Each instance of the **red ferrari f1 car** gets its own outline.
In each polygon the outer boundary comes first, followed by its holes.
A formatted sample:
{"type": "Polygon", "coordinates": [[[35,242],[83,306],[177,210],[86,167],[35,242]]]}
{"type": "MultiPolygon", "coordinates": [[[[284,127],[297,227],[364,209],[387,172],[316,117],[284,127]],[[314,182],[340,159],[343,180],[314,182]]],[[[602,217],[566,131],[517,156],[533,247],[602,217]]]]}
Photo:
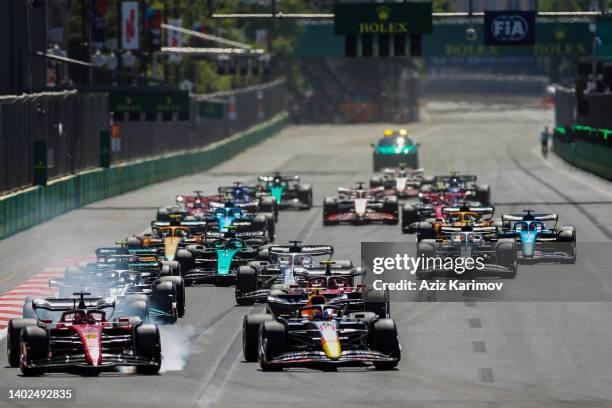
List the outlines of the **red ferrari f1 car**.
{"type": "Polygon", "coordinates": [[[121,366],[135,366],[138,373],[146,374],[158,374],[161,364],[161,345],[158,327],[153,324],[144,324],[139,317],[121,317],[110,320],[107,315],[107,309],[114,309],[114,303],[106,303],[103,299],[87,297],[89,293],[74,293],[80,298],[66,299],[37,299],[32,302],[37,319],[11,319],[8,326],[7,350],[8,360],[11,367],[19,366],[24,376],[35,376],[50,371],[66,371],[79,370],[90,375],[96,375],[105,370],[111,370],[121,366]],[[44,311],[45,320],[40,318],[38,311],[44,311]]]}

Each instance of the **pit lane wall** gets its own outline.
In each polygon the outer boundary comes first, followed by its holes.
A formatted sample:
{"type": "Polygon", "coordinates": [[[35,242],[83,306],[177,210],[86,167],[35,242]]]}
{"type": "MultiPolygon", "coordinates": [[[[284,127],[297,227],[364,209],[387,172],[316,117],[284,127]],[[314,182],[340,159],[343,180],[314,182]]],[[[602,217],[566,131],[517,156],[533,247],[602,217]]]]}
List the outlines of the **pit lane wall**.
{"type": "Polygon", "coordinates": [[[113,166],[106,169],[100,168],[84,172],[51,181],[46,187],[34,187],[0,198],[0,240],[56,216],[89,203],[133,190],[151,184],[188,174],[207,170],[274,135],[286,125],[288,118],[286,113],[281,113],[267,121],[228,138],[203,148],[176,153],[113,166]]]}
{"type": "Polygon", "coordinates": [[[612,180],[612,130],[592,128],[587,126],[574,125],[572,126],[563,126],[555,128],[553,138],[553,148],[556,154],[571,164],[577,167],[610,180],[612,180]]]}

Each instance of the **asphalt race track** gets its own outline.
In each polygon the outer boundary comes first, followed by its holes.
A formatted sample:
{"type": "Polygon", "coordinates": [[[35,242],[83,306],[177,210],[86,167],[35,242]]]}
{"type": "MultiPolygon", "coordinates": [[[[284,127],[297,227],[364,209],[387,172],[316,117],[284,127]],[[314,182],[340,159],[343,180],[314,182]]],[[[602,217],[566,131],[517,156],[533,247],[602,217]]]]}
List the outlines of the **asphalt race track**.
{"type": "MultiPolygon", "coordinates": [[[[76,396],[62,406],[115,407],[141,406],[152,407],[268,407],[283,403],[296,407],[489,407],[612,406],[612,270],[609,253],[612,248],[612,184],[567,166],[552,154],[545,162],[539,154],[538,135],[544,125],[552,126],[553,114],[550,110],[512,106],[436,106],[429,110],[426,120],[408,129],[421,144],[421,164],[428,174],[445,173],[452,169],[478,175],[480,181],[490,184],[498,213],[526,208],[559,212],[560,224],[576,225],[578,241],[577,265],[542,265],[520,268],[517,276],[493,302],[480,302],[471,294],[449,298],[452,302],[394,302],[391,313],[398,326],[403,353],[398,370],[383,372],[358,367],[327,371],[300,369],[268,373],[261,372],[258,365],[241,361],[241,325],[243,316],[255,308],[234,306],[233,289],[203,286],[187,288],[187,316],[174,326],[162,327],[162,348],[165,358],[162,375],[150,377],[117,373],[102,374],[98,379],[66,374],[51,374],[37,378],[25,378],[2,362],[0,406],[20,406],[6,397],[8,388],[70,388],[76,396]]],[[[291,126],[278,136],[205,173],[161,183],[76,210],[1,242],[0,294],[8,291],[54,262],[70,256],[92,255],[94,249],[145,229],[158,205],[172,203],[175,193],[187,193],[196,188],[212,193],[218,185],[238,180],[252,181],[257,174],[278,170],[298,173],[313,186],[316,204],[340,186],[368,180],[371,174],[371,143],[378,137],[386,125],[291,126]]],[[[359,261],[361,241],[413,241],[415,237],[401,234],[398,226],[322,226],[320,206],[308,212],[282,211],[277,229],[277,243],[297,238],[312,243],[333,243],[337,257],[359,261]]],[[[43,406],[41,401],[20,402],[24,406],[43,406]]]]}

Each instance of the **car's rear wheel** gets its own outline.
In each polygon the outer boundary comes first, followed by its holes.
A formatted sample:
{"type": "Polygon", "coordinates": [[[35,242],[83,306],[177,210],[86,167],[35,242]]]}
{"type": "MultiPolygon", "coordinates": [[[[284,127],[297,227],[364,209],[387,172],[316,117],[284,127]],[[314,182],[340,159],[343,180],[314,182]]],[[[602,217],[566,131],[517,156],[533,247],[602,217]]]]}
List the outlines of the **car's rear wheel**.
{"type": "Polygon", "coordinates": [[[173,303],[177,297],[176,288],[173,282],[161,282],[153,288],[151,296],[151,305],[166,314],[166,318],[173,322],[177,321],[178,315],[173,308],[173,303]]]}
{"type": "Polygon", "coordinates": [[[166,208],[159,208],[157,211],[156,220],[158,221],[165,222],[170,221],[170,213],[168,209],[166,208]]]}
{"type": "Polygon", "coordinates": [[[168,276],[160,278],[160,282],[171,282],[174,284],[176,291],[176,295],[177,311],[178,317],[184,317],[186,308],[186,303],[185,284],[183,278],[180,276],[168,276]]]}
{"type": "Polygon", "coordinates": [[[20,358],[20,338],[22,329],[29,326],[36,326],[37,322],[36,319],[26,318],[10,319],[9,321],[7,329],[7,358],[10,367],[18,367],[20,358]]]}
{"type": "Polygon", "coordinates": [[[147,300],[136,300],[128,303],[125,309],[128,316],[134,316],[139,317],[143,321],[148,321],[149,317],[149,306],[147,300]]]}
{"type": "Polygon", "coordinates": [[[417,210],[413,206],[409,205],[405,205],[402,209],[401,229],[403,233],[412,233],[414,232],[410,225],[415,222],[419,222],[419,216],[417,210]]]}
{"type": "Polygon", "coordinates": [[[381,318],[385,318],[390,315],[390,303],[388,300],[388,292],[379,290],[370,289],[365,295],[365,311],[369,312],[373,312],[381,318]]]}
{"type": "Polygon", "coordinates": [[[240,296],[256,291],[258,287],[258,282],[257,269],[250,265],[248,266],[241,266],[238,268],[236,282],[236,303],[241,306],[250,305],[254,304],[255,300],[251,298],[244,298],[240,296]]]}
{"type": "Polygon", "coordinates": [[[576,262],[576,232],[574,227],[562,227],[559,231],[557,238],[557,242],[561,245],[561,250],[567,254],[568,258],[562,259],[560,263],[573,264],[576,262]]]}

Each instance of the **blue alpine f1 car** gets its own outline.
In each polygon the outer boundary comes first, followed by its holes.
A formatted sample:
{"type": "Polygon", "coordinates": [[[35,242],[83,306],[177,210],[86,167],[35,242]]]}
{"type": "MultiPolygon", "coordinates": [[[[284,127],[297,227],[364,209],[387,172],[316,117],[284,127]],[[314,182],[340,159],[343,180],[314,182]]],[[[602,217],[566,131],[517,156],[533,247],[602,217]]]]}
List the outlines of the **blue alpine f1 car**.
{"type": "Polygon", "coordinates": [[[502,214],[502,226],[498,234],[502,238],[512,237],[516,239],[520,262],[525,263],[549,262],[576,263],[576,232],[574,227],[570,226],[557,227],[558,219],[558,214],[546,213],[537,213],[533,210],[523,210],[524,214],[502,214]]]}

